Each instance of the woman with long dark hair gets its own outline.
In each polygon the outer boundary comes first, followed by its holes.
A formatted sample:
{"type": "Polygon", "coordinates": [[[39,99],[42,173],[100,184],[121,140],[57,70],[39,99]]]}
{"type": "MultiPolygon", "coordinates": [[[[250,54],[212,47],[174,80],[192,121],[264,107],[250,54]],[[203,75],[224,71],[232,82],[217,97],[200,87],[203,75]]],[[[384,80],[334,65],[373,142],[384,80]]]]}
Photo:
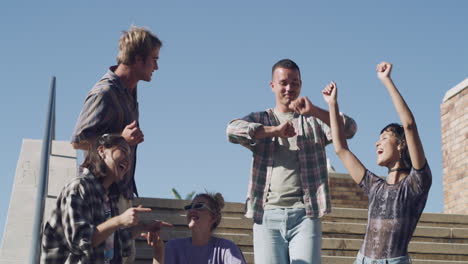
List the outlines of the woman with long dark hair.
{"type": "Polygon", "coordinates": [[[324,88],[322,94],[330,109],[330,118],[334,148],[337,154],[354,180],[363,190],[369,199],[368,222],[364,242],[359,252],[355,263],[365,264],[370,263],[381,264],[379,263],[402,264],[410,263],[408,252],[408,245],[425,206],[432,181],[431,171],[427,163],[415,120],[409,108],[390,77],[392,65],[386,62],[382,62],[377,67],[377,75],[388,91],[401,121],[401,125],[393,123],[386,126],[381,130],[380,137],[376,144],[377,164],[388,169],[387,179],[383,179],[370,172],[348,148],[339,114],[337,99],[337,85],[333,82],[324,88]]]}
{"type": "Polygon", "coordinates": [[[80,168],[79,175],[64,187],[57,199],[56,205],[50,218],[45,225],[43,234],[41,263],[53,264],[58,263],[116,263],[122,263],[122,257],[129,256],[131,249],[131,241],[143,231],[156,230],[169,224],[157,221],[144,225],[139,223],[138,213],[151,211],[151,209],[142,207],[130,208],[120,214],[117,208],[119,192],[115,183],[122,181],[129,168],[130,147],[124,138],[119,135],[106,134],[98,138],[94,146],[90,148],[84,161],[80,168]]]}

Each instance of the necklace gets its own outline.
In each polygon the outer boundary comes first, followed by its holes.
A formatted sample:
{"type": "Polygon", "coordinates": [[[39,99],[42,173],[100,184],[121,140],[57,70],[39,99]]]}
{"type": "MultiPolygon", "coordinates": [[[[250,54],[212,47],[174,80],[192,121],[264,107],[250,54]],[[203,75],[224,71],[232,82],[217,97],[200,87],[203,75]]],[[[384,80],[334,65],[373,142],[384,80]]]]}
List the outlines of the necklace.
{"type": "Polygon", "coordinates": [[[409,171],[412,169],[408,168],[393,168],[395,169],[390,169],[389,168],[388,173],[396,171],[398,172],[399,171],[409,171]]]}

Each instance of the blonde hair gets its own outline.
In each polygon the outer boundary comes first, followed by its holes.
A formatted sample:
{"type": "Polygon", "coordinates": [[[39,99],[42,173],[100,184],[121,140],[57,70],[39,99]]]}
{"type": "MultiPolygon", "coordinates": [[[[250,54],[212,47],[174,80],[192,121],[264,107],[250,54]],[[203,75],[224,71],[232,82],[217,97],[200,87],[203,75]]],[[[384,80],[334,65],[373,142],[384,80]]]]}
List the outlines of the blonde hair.
{"type": "Polygon", "coordinates": [[[194,200],[199,197],[203,197],[209,201],[209,205],[215,215],[216,219],[211,228],[211,230],[213,230],[217,228],[221,221],[222,217],[221,211],[224,207],[225,206],[225,202],[223,197],[221,193],[216,193],[207,192],[203,193],[200,193],[196,195],[193,199],[194,200]]]}
{"type": "Polygon", "coordinates": [[[140,56],[144,60],[150,55],[153,50],[162,46],[162,43],[157,36],[150,32],[150,30],[142,27],[131,26],[130,31],[123,31],[122,35],[119,41],[119,52],[117,58],[117,63],[120,64],[133,65],[131,64],[135,63],[136,56],[140,56]]]}

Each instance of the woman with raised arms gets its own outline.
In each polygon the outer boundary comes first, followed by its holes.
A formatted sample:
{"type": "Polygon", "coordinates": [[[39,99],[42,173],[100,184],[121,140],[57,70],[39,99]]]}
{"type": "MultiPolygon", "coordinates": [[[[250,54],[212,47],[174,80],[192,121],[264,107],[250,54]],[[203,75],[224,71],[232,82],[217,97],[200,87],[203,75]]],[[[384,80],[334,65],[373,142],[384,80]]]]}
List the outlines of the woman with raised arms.
{"type": "Polygon", "coordinates": [[[427,163],[415,120],[409,108],[390,77],[392,65],[386,61],[377,65],[377,75],[388,91],[401,121],[401,125],[393,123],[386,126],[380,131],[380,137],[376,143],[377,164],[388,168],[388,176],[383,179],[370,172],[349,149],[344,135],[337,99],[337,85],[333,82],[326,86],[322,93],[325,101],[328,103],[334,148],[337,154],[354,180],[363,190],[369,198],[368,223],[363,244],[354,263],[379,263],[402,264],[410,263],[410,258],[408,254],[408,245],[425,206],[432,181],[431,171],[427,163]]]}

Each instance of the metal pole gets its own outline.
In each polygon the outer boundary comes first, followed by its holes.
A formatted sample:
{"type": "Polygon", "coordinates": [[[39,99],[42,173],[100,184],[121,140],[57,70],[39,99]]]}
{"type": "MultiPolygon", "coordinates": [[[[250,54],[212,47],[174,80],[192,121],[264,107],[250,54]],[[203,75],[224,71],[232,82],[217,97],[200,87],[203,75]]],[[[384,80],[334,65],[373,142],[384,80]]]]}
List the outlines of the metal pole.
{"type": "Polygon", "coordinates": [[[42,225],[48,184],[49,162],[52,142],[52,138],[55,133],[54,119],[55,115],[55,86],[56,80],[55,76],[52,76],[50,89],[49,100],[47,111],[45,130],[42,145],[40,169],[40,172],[37,189],[36,200],[35,213],[33,225],[31,245],[30,264],[35,264],[40,263],[42,233],[42,225]]]}

